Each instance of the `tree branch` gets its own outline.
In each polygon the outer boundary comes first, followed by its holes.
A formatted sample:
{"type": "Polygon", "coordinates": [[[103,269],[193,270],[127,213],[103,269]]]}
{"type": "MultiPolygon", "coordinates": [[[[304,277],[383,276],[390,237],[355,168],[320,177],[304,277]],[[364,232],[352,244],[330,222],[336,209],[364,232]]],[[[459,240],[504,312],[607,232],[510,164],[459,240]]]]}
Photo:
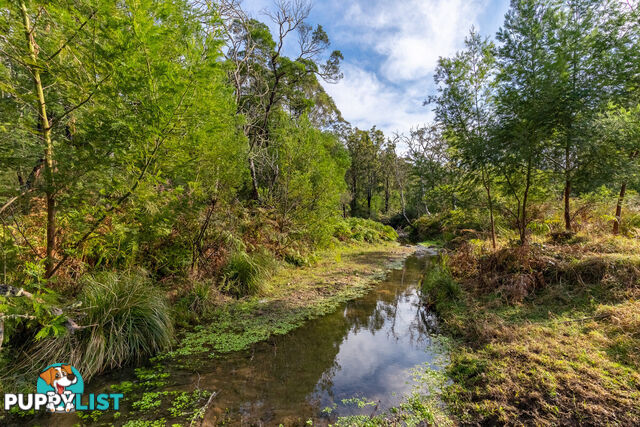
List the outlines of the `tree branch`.
{"type": "Polygon", "coordinates": [[[97,11],[93,11],[90,15],[80,26],[63,44],[59,49],[50,56],[49,55],[48,60],[52,60],[54,58],[71,42],[84,27],[95,15],[97,11]]]}

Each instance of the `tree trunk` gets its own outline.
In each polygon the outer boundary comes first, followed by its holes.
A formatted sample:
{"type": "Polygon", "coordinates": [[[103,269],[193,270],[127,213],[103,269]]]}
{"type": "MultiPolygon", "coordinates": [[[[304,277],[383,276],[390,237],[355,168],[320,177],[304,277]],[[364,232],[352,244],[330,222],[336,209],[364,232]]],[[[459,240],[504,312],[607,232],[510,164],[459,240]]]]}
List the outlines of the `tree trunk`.
{"type": "Polygon", "coordinates": [[[259,199],[257,176],[255,168],[255,166],[253,158],[250,152],[249,156],[249,160],[250,172],[252,183],[252,199],[258,201],[259,199]]]}
{"type": "Polygon", "coordinates": [[[368,190],[367,193],[367,212],[368,218],[371,218],[371,206],[372,194],[371,190],[368,190]]]}
{"type": "Polygon", "coordinates": [[[522,211],[521,216],[522,220],[520,228],[520,236],[521,244],[525,245],[528,243],[526,230],[527,224],[527,210],[528,194],[530,189],[531,183],[531,160],[529,160],[527,167],[526,183],[523,195],[522,207],[522,211]]]}
{"type": "Polygon", "coordinates": [[[390,189],[389,191],[389,177],[387,176],[385,180],[385,207],[384,212],[387,213],[388,213],[389,209],[390,189]]]}
{"type": "Polygon", "coordinates": [[[32,75],[36,94],[38,99],[38,111],[41,137],[45,144],[45,175],[46,183],[45,188],[47,209],[45,274],[47,278],[51,277],[53,273],[56,238],[56,205],[53,175],[54,171],[53,154],[53,145],[51,137],[51,129],[47,114],[46,105],[43,88],[40,76],[40,69],[37,65],[37,60],[36,45],[27,9],[23,0],[20,4],[24,28],[30,56],[32,63],[29,67],[32,75]]]}
{"type": "Polygon", "coordinates": [[[352,190],[351,211],[351,216],[354,217],[357,215],[357,179],[355,173],[355,171],[352,171],[352,190]]]}
{"type": "Polygon", "coordinates": [[[570,204],[571,182],[568,178],[565,182],[564,197],[564,211],[565,231],[571,231],[571,225],[570,204]]]}
{"type": "Polygon", "coordinates": [[[495,251],[496,247],[495,228],[493,209],[493,205],[491,193],[491,188],[490,183],[487,178],[483,168],[482,174],[483,182],[486,190],[487,196],[488,205],[490,216],[490,230],[492,243],[492,247],[495,251]]]}
{"type": "Polygon", "coordinates": [[[616,235],[619,233],[619,227],[621,220],[621,212],[626,190],[626,182],[624,182],[621,187],[619,196],[616,208],[615,219],[613,223],[613,234],[616,235]]]}

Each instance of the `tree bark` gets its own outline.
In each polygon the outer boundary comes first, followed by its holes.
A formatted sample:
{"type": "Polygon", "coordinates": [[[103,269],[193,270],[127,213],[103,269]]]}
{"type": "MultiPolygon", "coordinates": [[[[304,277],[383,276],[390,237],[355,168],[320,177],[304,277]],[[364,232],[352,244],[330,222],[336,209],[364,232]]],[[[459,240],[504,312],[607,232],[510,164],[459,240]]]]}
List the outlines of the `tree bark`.
{"type": "Polygon", "coordinates": [[[571,231],[572,227],[571,226],[570,203],[571,182],[568,178],[565,182],[564,197],[564,211],[565,231],[571,231]]]}
{"type": "Polygon", "coordinates": [[[36,45],[27,9],[23,0],[20,4],[24,29],[30,57],[32,63],[29,67],[32,75],[35,89],[38,100],[38,112],[40,124],[40,133],[45,145],[45,177],[46,183],[45,187],[47,211],[46,236],[46,249],[45,274],[47,278],[52,277],[54,266],[54,259],[56,240],[56,205],[53,174],[54,163],[53,160],[53,145],[51,137],[51,129],[47,114],[45,98],[39,70],[37,63],[36,45]]]}
{"type": "Polygon", "coordinates": [[[257,177],[255,166],[253,158],[250,152],[249,157],[249,162],[250,172],[252,184],[252,192],[251,196],[253,200],[259,201],[259,195],[257,177]]]}
{"type": "Polygon", "coordinates": [[[389,179],[388,175],[385,179],[385,207],[384,212],[388,214],[389,208],[390,191],[389,186],[389,179]]]}
{"type": "Polygon", "coordinates": [[[482,176],[483,182],[487,195],[488,206],[490,215],[490,230],[492,243],[492,247],[495,251],[496,247],[495,228],[493,209],[493,205],[491,191],[491,186],[486,176],[484,167],[482,171],[482,176]]]}
{"type": "Polygon", "coordinates": [[[626,190],[626,181],[621,186],[616,208],[615,219],[613,223],[613,234],[615,235],[619,234],[619,227],[621,220],[621,212],[624,199],[626,190]]]}
{"type": "Polygon", "coordinates": [[[521,215],[522,221],[520,228],[520,236],[521,244],[525,245],[528,243],[526,230],[527,224],[527,208],[528,196],[531,184],[531,168],[532,170],[531,159],[528,162],[527,168],[526,183],[523,195],[522,207],[522,211],[521,215]]]}
{"type": "Polygon", "coordinates": [[[356,174],[354,169],[352,172],[352,199],[350,204],[351,216],[354,217],[357,215],[357,199],[358,195],[357,190],[357,179],[356,174]]]}

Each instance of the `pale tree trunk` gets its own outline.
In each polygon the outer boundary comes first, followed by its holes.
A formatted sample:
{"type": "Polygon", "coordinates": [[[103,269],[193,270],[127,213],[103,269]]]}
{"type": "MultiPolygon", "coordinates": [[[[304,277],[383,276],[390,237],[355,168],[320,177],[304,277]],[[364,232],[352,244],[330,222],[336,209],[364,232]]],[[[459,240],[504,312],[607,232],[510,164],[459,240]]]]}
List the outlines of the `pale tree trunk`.
{"type": "Polygon", "coordinates": [[[32,64],[29,67],[33,77],[34,85],[39,105],[38,110],[40,125],[40,131],[41,137],[45,145],[45,177],[46,183],[45,187],[47,211],[46,236],[46,258],[45,262],[46,276],[48,279],[53,274],[55,246],[56,242],[56,205],[53,174],[54,163],[53,160],[53,145],[51,137],[51,129],[47,114],[45,98],[38,65],[37,60],[36,44],[34,38],[33,32],[25,3],[20,3],[26,39],[32,64]]]}

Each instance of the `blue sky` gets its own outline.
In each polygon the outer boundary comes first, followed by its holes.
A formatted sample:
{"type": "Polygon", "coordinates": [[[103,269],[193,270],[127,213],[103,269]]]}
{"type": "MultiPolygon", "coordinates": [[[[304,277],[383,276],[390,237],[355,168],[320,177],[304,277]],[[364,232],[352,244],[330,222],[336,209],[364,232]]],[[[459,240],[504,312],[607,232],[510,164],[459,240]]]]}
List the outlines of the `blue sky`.
{"type": "MultiPolygon", "coordinates": [[[[509,4],[508,0],[315,0],[308,24],[322,24],[332,43],[331,49],[341,50],[345,57],[342,67],[345,78],[337,84],[324,84],[327,91],[333,98],[346,120],[356,127],[367,128],[376,125],[389,136],[396,131],[403,132],[429,121],[432,117],[429,107],[423,107],[423,100],[434,92],[433,73],[439,56],[451,56],[462,47],[464,39],[472,25],[484,36],[493,36],[502,23],[509,4]]],[[[273,5],[273,0],[245,0],[243,6],[253,16],[267,23],[268,19],[260,12],[273,5]]]]}

